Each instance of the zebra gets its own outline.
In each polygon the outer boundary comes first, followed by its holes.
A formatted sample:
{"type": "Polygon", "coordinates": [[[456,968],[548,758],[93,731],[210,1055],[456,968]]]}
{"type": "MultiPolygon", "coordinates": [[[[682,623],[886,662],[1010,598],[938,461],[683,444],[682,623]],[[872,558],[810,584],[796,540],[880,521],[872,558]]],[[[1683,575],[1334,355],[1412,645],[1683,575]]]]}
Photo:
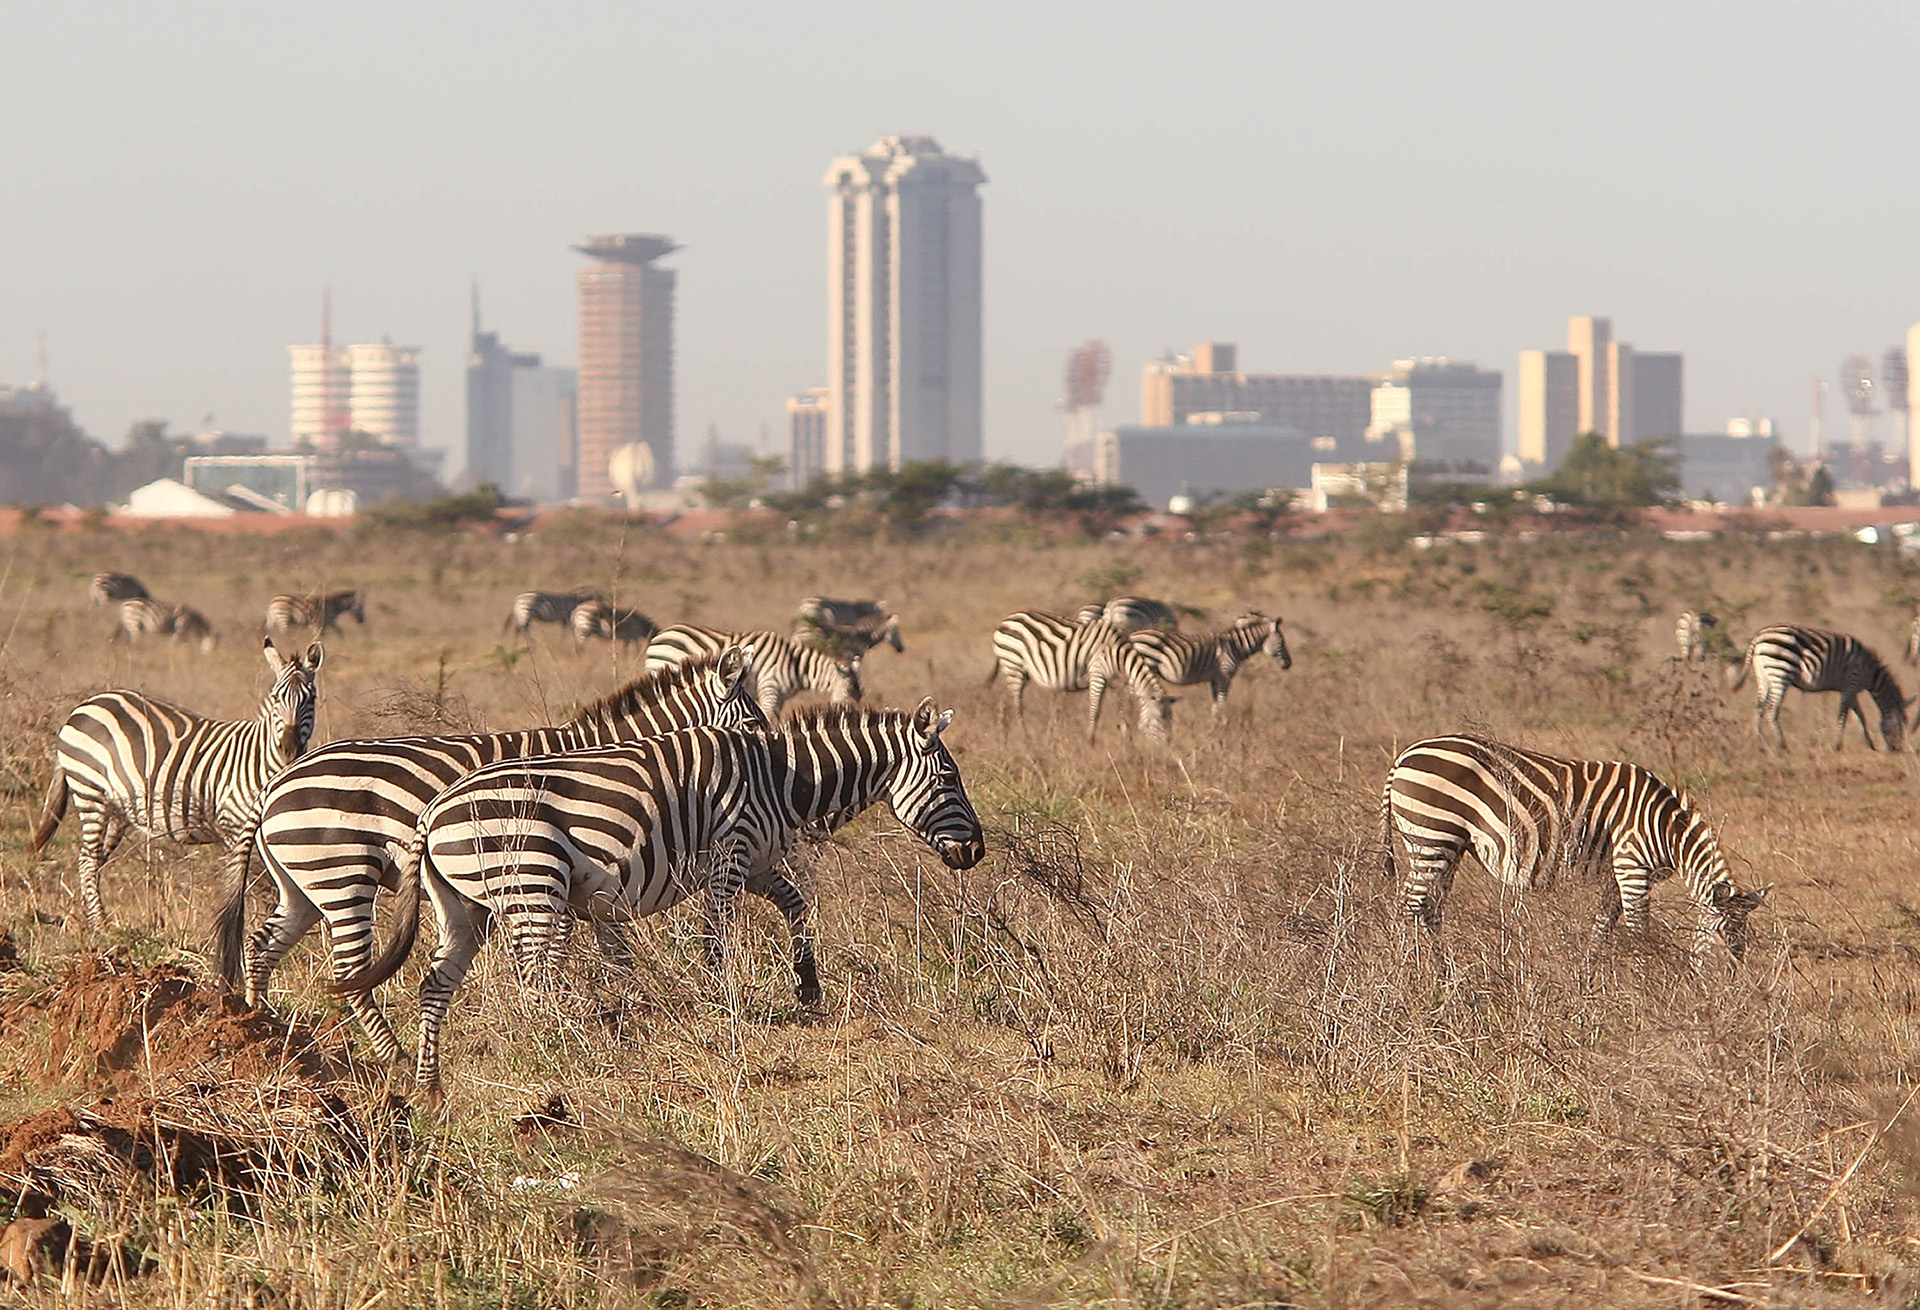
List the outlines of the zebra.
{"type": "Polygon", "coordinates": [[[1696,957],[1704,954],[1717,936],[1740,959],[1748,938],[1748,917],[1771,889],[1741,890],[1734,884],[1714,831],[1690,803],[1651,772],[1634,764],[1560,758],[1475,735],[1458,734],[1426,739],[1400,752],[1389,773],[1381,798],[1380,836],[1386,877],[1397,877],[1392,835],[1397,830],[1409,857],[1401,898],[1405,916],[1426,928],[1438,930],[1455,870],[1469,848],[1492,876],[1519,890],[1548,887],[1560,872],[1596,874],[1607,877],[1588,955],[1589,964],[1605,937],[1624,916],[1630,930],[1646,931],[1651,884],[1678,872],[1699,913],[1696,957]]]}
{"type": "Polygon", "coordinates": [[[809,595],[798,604],[789,639],[798,644],[826,650],[844,659],[862,656],[883,643],[890,645],[896,652],[905,652],[898,616],[888,611],[884,601],[838,599],[809,595]]]}
{"type": "Polygon", "coordinates": [[[342,590],[304,595],[276,595],[268,602],[265,623],[266,631],[284,633],[297,628],[339,632],[339,619],[351,615],[363,627],[366,622],[364,591],[342,590]]]}
{"type": "Polygon", "coordinates": [[[1218,721],[1237,671],[1257,653],[1266,653],[1284,669],[1291,668],[1291,657],[1283,636],[1282,621],[1252,610],[1221,631],[1197,636],[1148,627],[1127,634],[1111,661],[1100,661],[1090,680],[1090,737],[1106,682],[1117,672],[1123,674],[1139,709],[1141,730],[1152,740],[1166,740],[1173,701],[1166,693],[1167,685],[1211,684],[1213,718],[1218,721]]]}
{"type": "Polygon", "coordinates": [[[1920,664],[1920,613],[1917,613],[1910,626],[1905,655],[1906,661],[1909,665],[1920,664]]]}
{"type": "Polygon", "coordinates": [[[567,624],[577,608],[590,602],[605,602],[605,597],[593,592],[557,592],[527,591],[516,596],[502,630],[523,637],[534,623],[567,624]]]}
{"type": "MultiPolygon", "coordinates": [[[[1127,634],[1103,621],[1080,623],[1046,611],[1028,610],[1016,612],[1004,618],[993,634],[995,665],[985,682],[1002,681],[1014,716],[1024,719],[1024,693],[1029,681],[1047,690],[1070,693],[1089,689],[1093,669],[1111,670],[1117,657],[1118,646],[1127,634]]],[[[1091,739],[1098,712],[1098,705],[1090,705],[1089,735],[1091,739]]]]}
{"type": "Polygon", "coordinates": [[[232,853],[263,788],[279,770],[302,755],[314,729],[317,677],[325,653],[318,642],[287,660],[268,639],[262,649],[274,679],[254,721],[215,721],[133,691],[113,691],[94,696],[74,709],[58,733],[55,772],[30,843],[36,856],[54,835],[71,800],[80,818],[78,869],[88,925],[96,930],[106,922],[99,887],[99,870],[131,829],[189,844],[218,843],[232,853]]]}
{"type": "Polygon", "coordinates": [[[147,635],[168,636],[177,642],[197,642],[203,654],[211,652],[217,644],[211,625],[203,614],[189,606],[145,598],[135,598],[121,602],[118,627],[110,640],[134,642],[147,635]]]}
{"type": "Polygon", "coordinates": [[[768,631],[731,633],[684,623],[663,628],[652,637],[644,654],[649,672],[707,656],[733,644],[751,645],[755,652],[753,663],[757,700],[769,721],[777,719],[786,701],[808,689],[826,695],[835,705],[860,701],[864,694],[860,678],[861,656],[842,657],[837,653],[799,644],[768,631]]]}
{"type": "Polygon", "coordinates": [[[1076,613],[1076,620],[1081,623],[1104,621],[1123,631],[1151,628],[1178,630],[1178,618],[1172,606],[1163,601],[1146,597],[1123,596],[1084,606],[1076,613]]]}
{"type": "Polygon", "coordinates": [[[600,639],[631,645],[645,645],[659,629],[650,618],[636,610],[618,608],[603,600],[596,599],[582,602],[573,610],[568,621],[577,650],[584,649],[589,640],[600,639]]]}
{"type": "Polygon", "coordinates": [[[102,572],[94,575],[89,588],[91,603],[98,607],[109,602],[151,598],[148,590],[139,580],[131,575],[111,572],[102,572]]]}
{"type": "Polygon", "coordinates": [[[1904,749],[1905,715],[1913,702],[1905,697],[1890,671],[1873,651],[1849,634],[1791,625],[1778,625],[1761,629],[1750,641],[1729,687],[1738,691],[1751,671],[1756,685],[1755,729],[1764,746],[1769,723],[1783,751],[1787,744],[1778,719],[1787,689],[1794,688],[1813,693],[1838,691],[1841,699],[1834,749],[1842,749],[1849,714],[1857,716],[1869,750],[1876,747],[1857,697],[1866,691],[1880,710],[1881,730],[1890,751],[1904,749]]]}
{"type": "Polygon", "coordinates": [[[777,729],[761,733],[692,728],[637,742],[550,758],[508,762],[474,772],[442,793],[423,813],[402,865],[399,924],[383,955],[365,973],[335,985],[362,994],[397,971],[415,944],[421,882],[434,909],[440,941],[422,987],[415,1088],[432,1097],[440,1092],[439,1036],[451,1000],[477,953],[486,922],[500,920],[524,980],[538,978],[568,915],[616,923],[656,913],[704,891],[707,963],[723,986],[738,894],[745,890],[772,899],[790,925],[797,998],[809,1006],[821,998],[807,898],[776,868],[802,828],[840,825],[881,799],[952,869],[970,869],[985,856],[985,837],[955,763],[941,739],[953,716],[928,699],[911,712],[844,706],[808,708],[777,729]]]}
{"type": "Polygon", "coordinates": [[[1708,612],[1685,611],[1679,617],[1676,628],[1675,638],[1680,660],[1685,663],[1707,660],[1710,654],[1709,640],[1714,630],[1718,628],[1719,622],[1716,616],[1708,612]]]}
{"type": "MultiPolygon", "coordinates": [[[[273,968],[311,927],[325,919],[334,976],[340,979],[363,971],[372,945],[374,902],[378,887],[392,884],[392,860],[405,846],[422,811],[442,789],[480,767],[501,761],[561,753],[693,726],[765,726],[747,686],[754,652],[738,648],[658,675],[642,676],[558,726],[499,733],[341,741],[321,748],[275,778],[256,804],[217,919],[215,953],[221,974],[256,1006],[264,999],[273,968]],[[249,939],[244,928],[249,856],[256,848],[278,891],[278,907],[249,939]]],[[[384,1059],[399,1059],[401,1046],[376,1004],[363,993],[349,1000],[354,1013],[384,1059]]]]}

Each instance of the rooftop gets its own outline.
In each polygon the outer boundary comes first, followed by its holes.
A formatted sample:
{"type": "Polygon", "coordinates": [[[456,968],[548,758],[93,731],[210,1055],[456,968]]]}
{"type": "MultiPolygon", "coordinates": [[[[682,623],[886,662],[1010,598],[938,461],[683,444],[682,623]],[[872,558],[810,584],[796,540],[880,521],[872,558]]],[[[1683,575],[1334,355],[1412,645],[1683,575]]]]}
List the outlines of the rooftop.
{"type": "Polygon", "coordinates": [[[583,243],[575,245],[574,249],[593,258],[608,262],[617,262],[643,266],[683,247],[667,236],[656,234],[597,234],[588,236],[583,243]]]}

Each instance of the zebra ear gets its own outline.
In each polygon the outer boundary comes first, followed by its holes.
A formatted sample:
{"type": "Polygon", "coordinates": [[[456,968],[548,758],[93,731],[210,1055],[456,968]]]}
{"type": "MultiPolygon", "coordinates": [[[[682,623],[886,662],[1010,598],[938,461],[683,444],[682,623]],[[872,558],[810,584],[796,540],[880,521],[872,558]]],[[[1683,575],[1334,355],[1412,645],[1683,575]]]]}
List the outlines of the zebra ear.
{"type": "Polygon", "coordinates": [[[724,686],[730,690],[740,682],[750,665],[754,647],[749,646],[730,646],[724,650],[716,663],[715,671],[724,686]]]}
{"type": "Polygon", "coordinates": [[[318,672],[324,658],[324,648],[320,642],[315,642],[309,646],[306,653],[305,662],[310,672],[318,672]]]}
{"type": "Polygon", "coordinates": [[[263,655],[273,673],[277,676],[286,666],[285,658],[278,651],[270,638],[263,638],[263,655]]]}

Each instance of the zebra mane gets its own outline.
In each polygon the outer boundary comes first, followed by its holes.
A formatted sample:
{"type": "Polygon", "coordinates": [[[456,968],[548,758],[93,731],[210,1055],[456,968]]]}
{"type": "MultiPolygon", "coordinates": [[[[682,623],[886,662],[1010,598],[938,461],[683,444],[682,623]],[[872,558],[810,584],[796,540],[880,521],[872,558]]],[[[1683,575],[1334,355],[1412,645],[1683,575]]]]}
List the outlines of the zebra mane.
{"type": "Polygon", "coordinates": [[[910,723],[915,712],[898,708],[869,706],[853,703],[823,705],[815,704],[794,709],[783,722],[776,724],[774,731],[783,732],[802,727],[823,726],[837,726],[883,722],[910,723]]]}
{"type": "Polygon", "coordinates": [[[565,722],[564,726],[583,725],[619,717],[665,693],[681,688],[697,685],[697,679],[714,670],[722,655],[704,657],[642,675],[602,698],[579,707],[565,722]]]}

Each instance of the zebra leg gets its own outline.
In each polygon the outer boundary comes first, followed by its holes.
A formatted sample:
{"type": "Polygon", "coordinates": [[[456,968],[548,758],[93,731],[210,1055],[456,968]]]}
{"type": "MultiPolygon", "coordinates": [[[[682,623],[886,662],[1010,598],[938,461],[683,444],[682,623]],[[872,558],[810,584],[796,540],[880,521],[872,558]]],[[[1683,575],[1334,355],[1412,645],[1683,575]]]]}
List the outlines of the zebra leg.
{"type": "Polygon", "coordinates": [[[321,911],[298,885],[275,863],[267,861],[278,892],[278,902],[274,910],[247,941],[243,955],[245,998],[249,1005],[258,1006],[265,1002],[272,972],[284,956],[322,917],[321,911]]]}
{"type": "MultiPolygon", "coordinates": [[[[1846,726],[1850,717],[1858,713],[1864,733],[1866,730],[1865,714],[1858,711],[1856,695],[1850,690],[1841,693],[1834,751],[1839,751],[1843,748],[1846,726]]],[[[1869,749],[1874,748],[1869,734],[1867,742],[1869,749]]]]}
{"type": "Polygon", "coordinates": [[[1403,909],[1407,918],[1427,929],[1437,931],[1443,920],[1445,900],[1450,890],[1464,848],[1444,847],[1417,847],[1408,844],[1408,871],[1402,890],[1403,909]]]}
{"type": "Polygon", "coordinates": [[[127,825],[109,810],[102,808],[88,808],[81,816],[77,863],[83,903],[88,929],[99,930],[106,926],[106,916],[100,891],[99,870],[121,842],[127,830],[127,825]]]}
{"type": "MultiPolygon", "coordinates": [[[[333,977],[337,981],[343,981],[364,971],[371,962],[374,921],[373,884],[369,883],[367,893],[320,912],[326,918],[333,977]]],[[[382,1061],[396,1065],[403,1063],[406,1057],[405,1049],[370,991],[345,992],[346,1003],[382,1061]]]]}
{"type": "Polygon", "coordinates": [[[1103,671],[1091,671],[1089,675],[1088,690],[1088,740],[1091,744],[1096,738],[1097,724],[1101,711],[1108,682],[1108,675],[1103,671]]]}
{"type": "Polygon", "coordinates": [[[1223,717],[1225,705],[1230,688],[1230,681],[1217,677],[1212,683],[1212,692],[1211,713],[1214,721],[1217,725],[1223,717]]]}
{"type": "Polygon", "coordinates": [[[1638,943],[1643,944],[1649,930],[1649,911],[1652,874],[1638,863],[1630,864],[1616,863],[1613,872],[1621,918],[1638,943]]]}
{"type": "Polygon", "coordinates": [[[1591,987],[1594,967],[1601,948],[1622,915],[1622,904],[1618,880],[1610,877],[1602,890],[1600,908],[1593,925],[1583,969],[1583,986],[1591,987]]]}
{"type": "Polygon", "coordinates": [[[747,881],[746,891],[774,902],[789,926],[793,952],[793,966],[797,980],[796,996],[803,1005],[816,1005],[821,999],[815,956],[815,945],[809,901],[793,881],[778,867],[747,881]]]}
{"type": "Polygon", "coordinates": [[[726,847],[714,852],[707,882],[707,904],[708,934],[706,945],[706,960],[727,998],[729,1010],[737,1009],[725,968],[726,955],[731,945],[738,897],[747,880],[748,862],[738,843],[729,843],[726,847]]]}
{"type": "MultiPolygon", "coordinates": [[[[1764,721],[1771,724],[1781,750],[1786,751],[1788,746],[1779,722],[1780,711],[1784,700],[1784,692],[1777,696],[1770,695],[1762,699],[1758,714],[1764,717],[1764,721]]],[[[1766,741],[1765,729],[1761,727],[1760,734],[1764,745],[1766,741]]],[[[1756,719],[1758,724],[1762,719],[1756,719]]]]}
{"type": "Polygon", "coordinates": [[[425,881],[438,926],[439,940],[428,972],[420,984],[420,1029],[415,1071],[415,1091],[430,1100],[437,1101],[443,1096],[440,1065],[440,1034],[453,995],[468,972],[483,941],[487,911],[482,907],[470,904],[438,878],[428,877],[425,881]]]}
{"type": "MultiPolygon", "coordinates": [[[[1004,682],[1013,718],[1024,722],[1024,694],[1029,678],[1025,671],[1017,668],[1010,668],[1006,671],[1004,682]]],[[[1003,705],[1001,716],[1003,723],[1007,720],[1007,707],[1003,705]]]]}

